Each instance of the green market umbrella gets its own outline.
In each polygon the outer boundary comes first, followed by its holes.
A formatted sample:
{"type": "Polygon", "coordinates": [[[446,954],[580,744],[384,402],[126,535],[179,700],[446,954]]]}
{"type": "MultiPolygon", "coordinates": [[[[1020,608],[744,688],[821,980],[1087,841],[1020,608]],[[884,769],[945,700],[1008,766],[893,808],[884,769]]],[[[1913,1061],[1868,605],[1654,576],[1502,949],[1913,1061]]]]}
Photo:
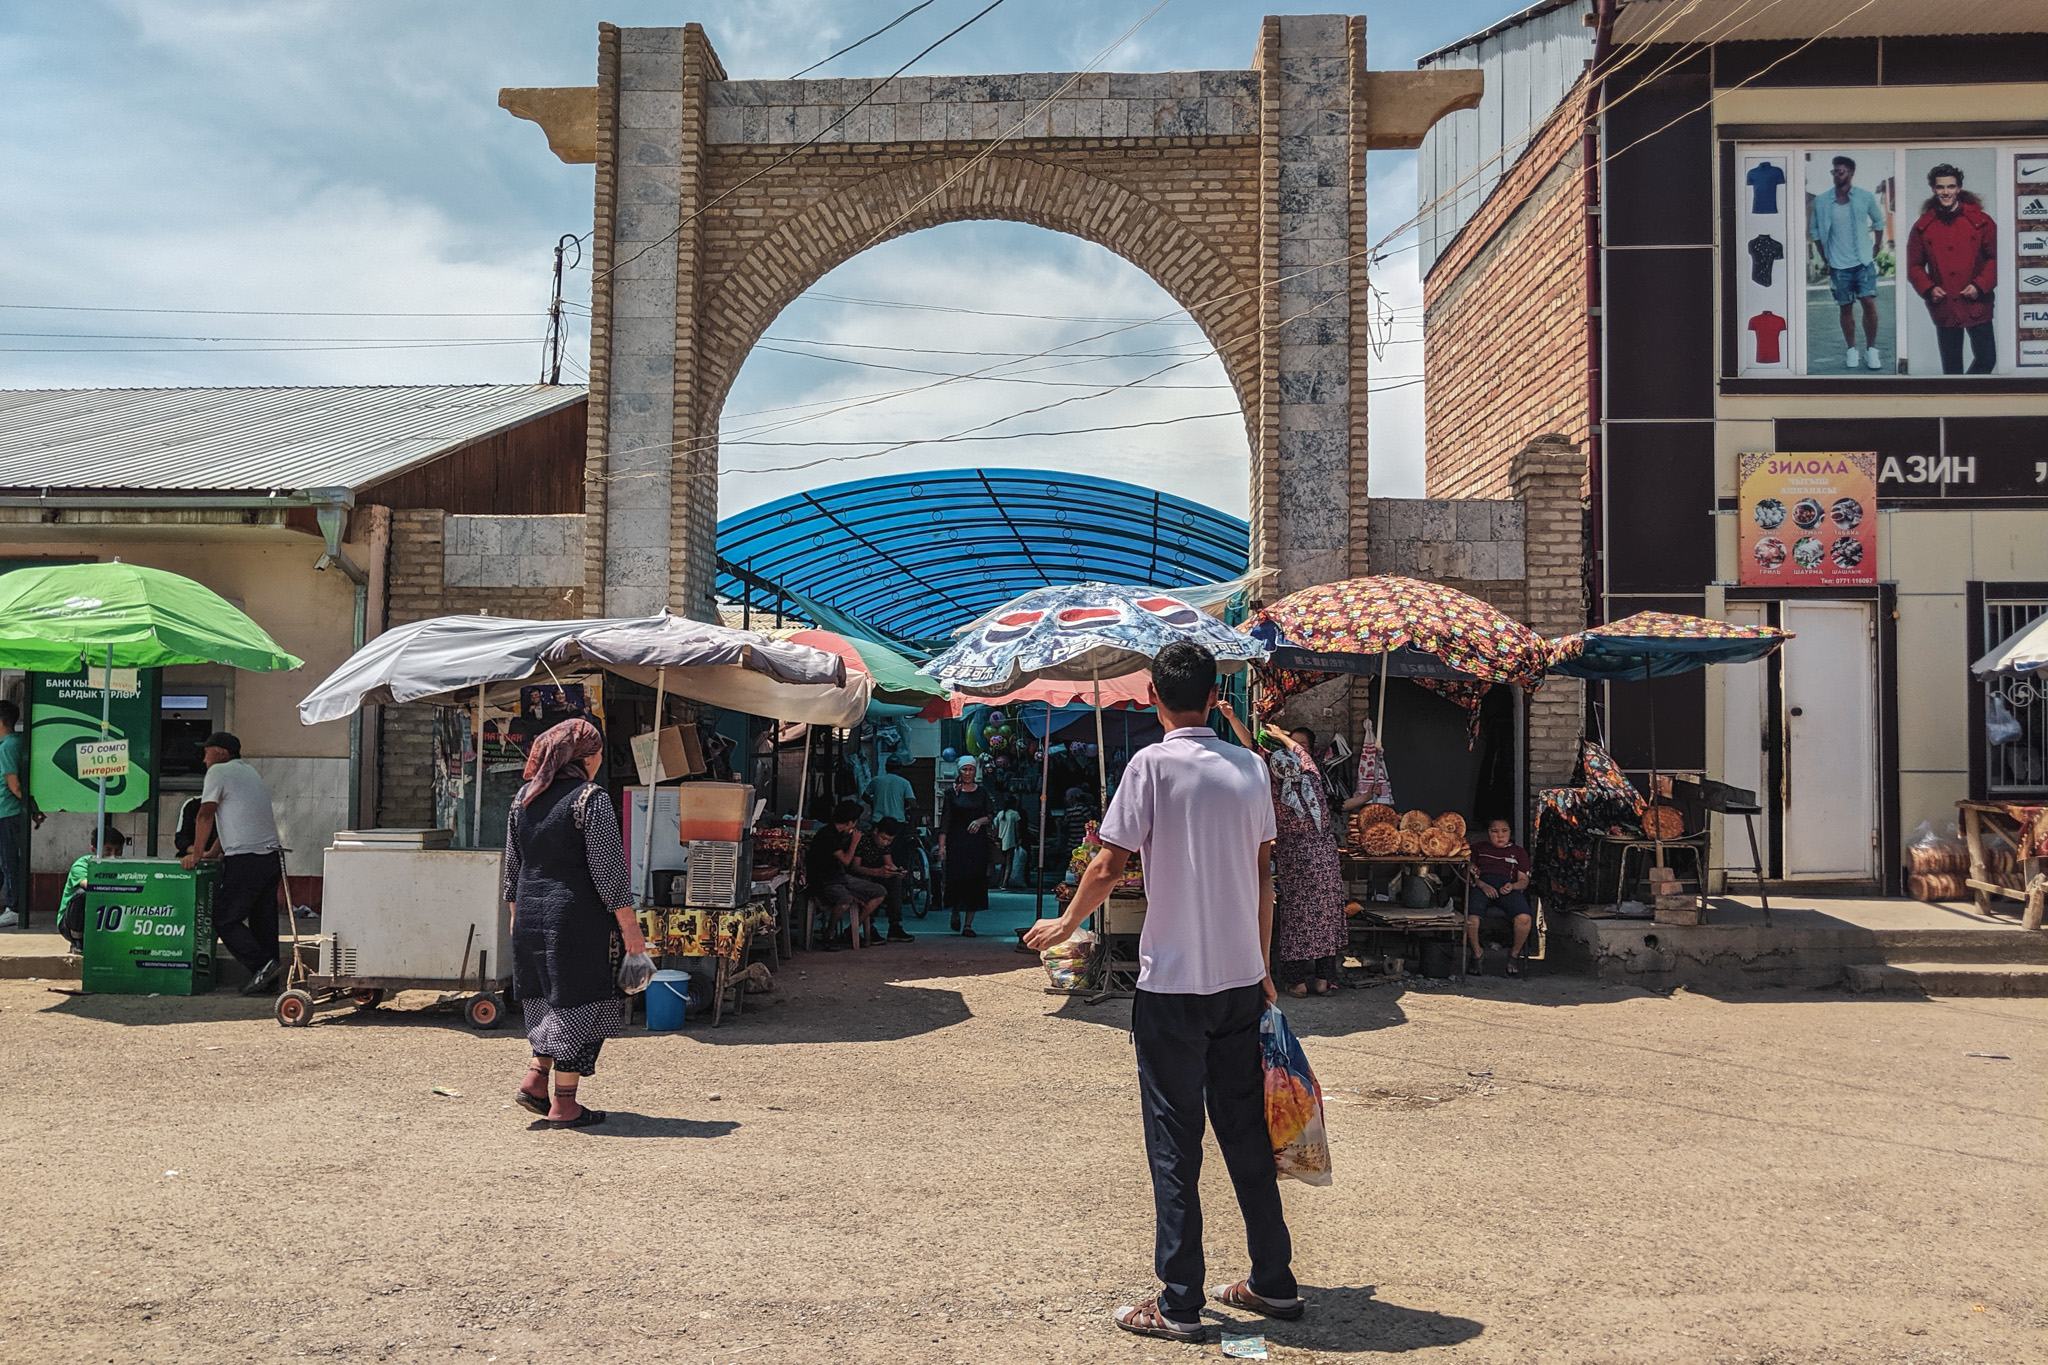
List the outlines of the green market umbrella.
{"type": "Polygon", "coordinates": [[[282,650],[252,619],[206,587],[179,574],[115,561],[19,569],[0,575],[0,666],[52,673],[73,673],[83,666],[135,668],[212,663],[258,672],[285,671],[299,667],[304,661],[282,650]]]}
{"type": "MultiPolygon", "coordinates": [[[[281,649],[254,621],[208,588],[179,574],[115,561],[17,569],[0,575],[0,667],[68,675],[88,666],[104,668],[101,741],[109,736],[113,669],[196,664],[223,664],[250,671],[283,671],[300,667],[303,661],[281,649]]],[[[106,775],[99,776],[98,831],[105,828],[106,775]]]]}

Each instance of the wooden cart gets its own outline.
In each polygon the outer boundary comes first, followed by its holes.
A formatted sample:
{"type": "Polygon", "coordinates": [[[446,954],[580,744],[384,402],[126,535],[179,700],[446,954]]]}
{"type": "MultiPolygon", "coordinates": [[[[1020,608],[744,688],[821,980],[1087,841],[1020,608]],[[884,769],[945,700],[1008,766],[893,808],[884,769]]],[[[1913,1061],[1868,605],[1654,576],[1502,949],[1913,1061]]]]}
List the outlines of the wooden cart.
{"type": "Polygon", "coordinates": [[[2024,823],[2013,806],[1960,799],[1956,804],[1961,818],[1969,856],[1969,873],[1966,884],[1973,892],[1978,913],[1991,916],[1994,896],[2023,902],[2022,928],[2041,929],[2043,920],[2044,900],[2048,900],[2048,858],[2024,856],[2027,849],[2039,849],[2042,834],[2038,823],[2024,823]],[[1995,866],[1987,850],[1987,835],[1994,830],[2021,852],[2009,871],[1995,866]]]}

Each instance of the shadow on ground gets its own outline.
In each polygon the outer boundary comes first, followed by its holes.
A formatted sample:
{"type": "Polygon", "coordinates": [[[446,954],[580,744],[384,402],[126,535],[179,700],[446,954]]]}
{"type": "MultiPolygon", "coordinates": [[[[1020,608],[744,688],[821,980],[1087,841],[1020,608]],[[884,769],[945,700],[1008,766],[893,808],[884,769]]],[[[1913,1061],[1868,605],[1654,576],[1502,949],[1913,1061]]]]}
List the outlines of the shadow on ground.
{"type": "MultiPolygon", "coordinates": [[[[605,1122],[591,1127],[566,1131],[597,1138],[686,1138],[711,1139],[729,1135],[742,1125],[732,1120],[696,1120],[678,1117],[652,1116],[614,1109],[606,1112],[605,1122]]],[[[555,1131],[545,1119],[538,1119],[527,1125],[529,1131],[555,1131]]]]}
{"type": "Polygon", "coordinates": [[[1234,1319],[1212,1312],[1206,1316],[1221,1321],[1230,1334],[1255,1333],[1282,1347],[1328,1353],[1400,1353],[1455,1345],[1477,1337],[1486,1330],[1484,1324],[1472,1319],[1385,1302],[1376,1298],[1376,1286],[1303,1287],[1299,1290],[1309,1306],[1303,1319],[1292,1323],[1258,1318],[1234,1319]]]}

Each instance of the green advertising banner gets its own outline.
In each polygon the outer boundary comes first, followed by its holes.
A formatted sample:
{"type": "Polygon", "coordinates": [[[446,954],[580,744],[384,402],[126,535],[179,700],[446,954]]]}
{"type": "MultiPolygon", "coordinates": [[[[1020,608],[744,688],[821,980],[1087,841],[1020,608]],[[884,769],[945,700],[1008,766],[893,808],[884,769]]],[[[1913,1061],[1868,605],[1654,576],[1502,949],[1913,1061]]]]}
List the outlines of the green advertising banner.
{"type": "MultiPolygon", "coordinates": [[[[101,669],[74,675],[30,674],[30,790],[43,811],[92,812],[97,810],[98,778],[81,777],[78,745],[99,745],[102,708],[101,669]]],[[[112,672],[111,724],[108,739],[127,742],[127,772],[107,778],[107,809],[111,812],[129,812],[146,808],[155,791],[154,723],[159,703],[160,669],[118,670],[112,672]]],[[[88,749],[85,767],[93,768],[93,750],[88,749]]]]}

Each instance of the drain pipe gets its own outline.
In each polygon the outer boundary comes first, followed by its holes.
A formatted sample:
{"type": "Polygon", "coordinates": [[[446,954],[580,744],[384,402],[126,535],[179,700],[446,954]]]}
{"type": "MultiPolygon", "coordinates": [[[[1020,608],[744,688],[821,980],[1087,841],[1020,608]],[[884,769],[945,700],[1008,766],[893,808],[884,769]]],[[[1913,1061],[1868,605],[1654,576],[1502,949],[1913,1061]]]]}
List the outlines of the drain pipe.
{"type": "MultiPolygon", "coordinates": [[[[353,610],[352,653],[360,651],[366,642],[370,575],[344,552],[341,542],[354,501],[354,492],[344,487],[308,490],[326,549],[314,565],[316,572],[337,566],[353,584],[353,610]]],[[[363,715],[360,706],[350,715],[348,816],[350,829],[362,828],[363,715]]]]}
{"type": "Polygon", "coordinates": [[[1588,483],[1587,538],[1588,626],[1605,622],[1606,550],[1604,480],[1604,373],[1603,253],[1604,237],[1601,165],[1601,110],[1619,0],[1597,0],[1590,16],[1596,30],[1594,53],[1589,65],[1582,147],[1582,218],[1585,237],[1584,286],[1586,332],[1587,470],[1588,483]]]}

